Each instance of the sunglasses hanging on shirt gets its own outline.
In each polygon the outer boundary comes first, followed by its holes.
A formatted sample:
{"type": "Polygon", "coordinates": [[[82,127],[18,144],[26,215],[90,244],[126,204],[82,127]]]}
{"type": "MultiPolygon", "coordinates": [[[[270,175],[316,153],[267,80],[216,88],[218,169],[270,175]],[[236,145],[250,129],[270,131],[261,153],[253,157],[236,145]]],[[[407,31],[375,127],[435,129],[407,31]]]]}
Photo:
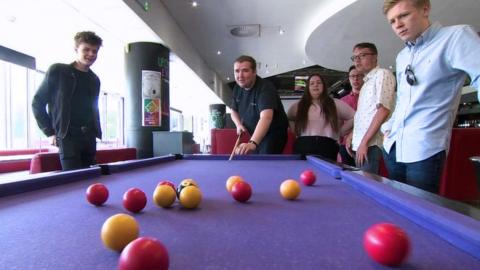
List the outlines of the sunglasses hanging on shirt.
{"type": "Polygon", "coordinates": [[[413,71],[411,67],[411,65],[407,65],[406,69],[405,70],[406,79],[408,84],[412,86],[416,84],[417,82],[417,80],[413,71]]]}

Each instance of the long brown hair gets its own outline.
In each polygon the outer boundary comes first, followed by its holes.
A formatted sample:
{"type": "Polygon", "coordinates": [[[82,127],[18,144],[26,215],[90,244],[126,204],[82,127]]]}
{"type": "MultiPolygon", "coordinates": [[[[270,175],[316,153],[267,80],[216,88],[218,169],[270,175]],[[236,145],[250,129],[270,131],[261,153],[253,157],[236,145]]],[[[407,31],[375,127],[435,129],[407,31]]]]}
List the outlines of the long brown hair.
{"type": "Polygon", "coordinates": [[[310,107],[312,103],[312,98],[310,94],[310,82],[312,78],[316,76],[319,77],[323,85],[323,90],[320,96],[320,104],[321,112],[323,112],[325,121],[327,121],[335,132],[338,132],[339,128],[338,120],[337,116],[337,112],[334,100],[328,95],[328,88],[323,78],[318,74],[313,74],[309,76],[306,89],[303,94],[298,104],[295,123],[295,131],[297,135],[300,135],[302,131],[306,128],[308,120],[308,112],[310,107]]]}

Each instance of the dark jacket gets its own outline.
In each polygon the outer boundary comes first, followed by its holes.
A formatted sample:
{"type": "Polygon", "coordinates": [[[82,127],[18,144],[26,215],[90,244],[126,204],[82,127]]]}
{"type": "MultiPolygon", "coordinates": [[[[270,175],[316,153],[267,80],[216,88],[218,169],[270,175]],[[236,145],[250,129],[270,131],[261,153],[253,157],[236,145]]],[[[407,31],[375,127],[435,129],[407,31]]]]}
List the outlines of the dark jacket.
{"type": "MultiPolygon", "coordinates": [[[[69,65],[65,64],[55,64],[51,66],[47,72],[43,81],[37,91],[32,102],[33,113],[39,127],[46,136],[56,135],[57,137],[64,138],[67,134],[69,126],[70,120],[71,99],[76,86],[76,80],[75,69],[73,63],[69,65]],[[45,109],[48,104],[48,111],[45,109]]],[[[93,115],[94,133],[97,138],[101,138],[102,134],[101,131],[98,105],[98,101],[100,89],[100,80],[90,69],[89,71],[91,80],[89,89],[91,90],[94,101],[92,103],[93,115]]]]}

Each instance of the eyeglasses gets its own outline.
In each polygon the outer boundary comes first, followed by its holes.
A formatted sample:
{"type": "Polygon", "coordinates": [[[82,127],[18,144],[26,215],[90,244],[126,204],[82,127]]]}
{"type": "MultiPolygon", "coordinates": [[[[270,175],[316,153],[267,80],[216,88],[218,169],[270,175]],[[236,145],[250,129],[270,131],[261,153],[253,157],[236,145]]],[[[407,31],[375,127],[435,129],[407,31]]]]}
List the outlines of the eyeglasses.
{"type": "Polygon", "coordinates": [[[364,59],[367,55],[376,55],[373,53],[360,53],[360,54],[352,56],[351,57],[350,59],[353,61],[360,60],[364,59]]]}
{"type": "Polygon", "coordinates": [[[408,84],[412,86],[416,84],[417,82],[417,80],[413,71],[411,65],[407,65],[406,69],[405,70],[406,79],[408,84]]]}
{"type": "Polygon", "coordinates": [[[349,75],[348,77],[351,79],[361,79],[365,76],[363,74],[359,74],[357,75],[349,75]]]}

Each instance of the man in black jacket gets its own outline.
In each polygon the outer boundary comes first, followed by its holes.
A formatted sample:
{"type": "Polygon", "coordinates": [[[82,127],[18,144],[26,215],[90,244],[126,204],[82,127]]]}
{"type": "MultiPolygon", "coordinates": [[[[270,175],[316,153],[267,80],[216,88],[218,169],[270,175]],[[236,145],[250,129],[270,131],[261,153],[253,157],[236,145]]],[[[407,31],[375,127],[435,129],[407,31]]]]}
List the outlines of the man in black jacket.
{"type": "Polygon", "coordinates": [[[33,99],[32,106],[34,115],[38,125],[45,135],[49,137],[50,143],[55,146],[59,147],[60,158],[63,170],[69,170],[87,167],[95,163],[96,145],[96,137],[101,138],[101,131],[98,107],[98,100],[100,89],[100,81],[96,74],[90,70],[90,66],[95,62],[99,49],[102,44],[102,39],[93,32],[86,31],[77,33],[74,38],[75,44],[76,60],[70,64],[54,64],[48,70],[43,81],[33,99]]]}

